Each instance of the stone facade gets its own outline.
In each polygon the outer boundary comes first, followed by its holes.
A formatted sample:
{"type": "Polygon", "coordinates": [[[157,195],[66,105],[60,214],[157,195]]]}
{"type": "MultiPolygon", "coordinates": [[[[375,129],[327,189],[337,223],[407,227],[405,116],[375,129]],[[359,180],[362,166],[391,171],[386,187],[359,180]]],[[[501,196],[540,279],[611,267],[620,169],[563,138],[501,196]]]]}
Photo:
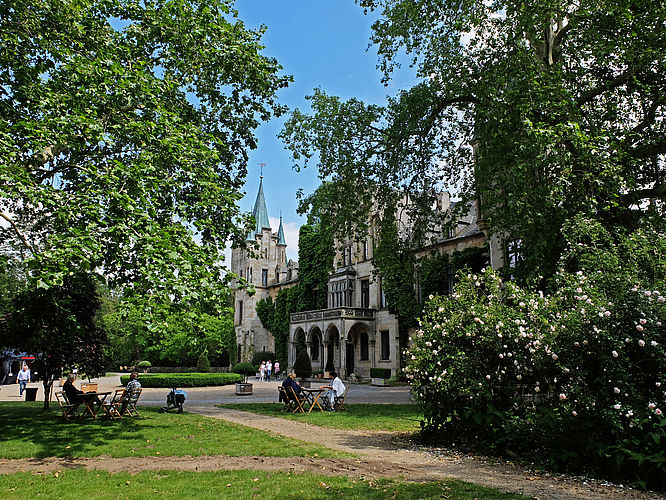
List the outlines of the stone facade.
{"type": "Polygon", "coordinates": [[[281,217],[278,232],[273,232],[270,225],[263,192],[263,176],[253,211],[256,223],[255,229],[249,232],[247,239],[248,249],[232,248],[231,269],[240,279],[231,284],[235,289],[235,326],[238,348],[238,361],[250,361],[255,351],[275,351],[275,343],[272,334],[262,326],[256,312],[257,301],[270,296],[274,299],[280,289],[292,287],[297,283],[298,262],[286,258],[286,245],[281,217]],[[241,279],[249,288],[240,286],[241,279]],[[247,291],[254,290],[254,294],[247,291]]]}
{"type": "MultiPolygon", "coordinates": [[[[381,288],[381,278],[374,276],[373,255],[374,225],[370,224],[369,234],[361,241],[337,242],[336,247],[335,266],[328,283],[328,309],[290,314],[290,343],[288,364],[291,368],[295,360],[297,345],[304,343],[307,347],[314,370],[324,370],[330,357],[333,361],[333,366],[344,378],[353,373],[358,376],[369,377],[371,368],[389,368],[394,376],[400,368],[400,342],[397,316],[389,311],[381,288]]],[[[476,206],[472,203],[453,229],[439,236],[432,245],[423,249],[422,254],[436,252],[449,254],[469,248],[486,246],[487,239],[477,223],[476,206]]],[[[441,193],[439,203],[440,209],[444,212],[452,206],[448,193],[441,193]]],[[[403,235],[408,232],[408,221],[399,218],[403,235]]]]}

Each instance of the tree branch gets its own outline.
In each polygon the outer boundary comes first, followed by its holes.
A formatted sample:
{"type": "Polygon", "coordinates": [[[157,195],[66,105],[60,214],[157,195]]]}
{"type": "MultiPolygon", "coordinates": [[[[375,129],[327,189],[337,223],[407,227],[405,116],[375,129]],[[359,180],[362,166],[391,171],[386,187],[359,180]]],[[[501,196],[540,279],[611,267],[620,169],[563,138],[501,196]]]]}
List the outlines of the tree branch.
{"type": "Polygon", "coordinates": [[[666,154],[666,140],[661,140],[663,141],[651,144],[644,145],[633,150],[628,151],[629,156],[636,159],[640,159],[649,158],[654,156],[666,154]]]}
{"type": "Polygon", "coordinates": [[[586,103],[605,92],[611,90],[627,83],[633,78],[636,72],[636,69],[631,69],[612,80],[610,80],[603,84],[595,88],[581,94],[576,100],[576,102],[579,106],[586,103]]]}
{"type": "Polygon", "coordinates": [[[37,256],[37,253],[34,248],[27,240],[18,227],[10,217],[4,213],[0,212],[0,217],[9,223],[13,230],[27,249],[34,255],[32,256],[37,256]]]}

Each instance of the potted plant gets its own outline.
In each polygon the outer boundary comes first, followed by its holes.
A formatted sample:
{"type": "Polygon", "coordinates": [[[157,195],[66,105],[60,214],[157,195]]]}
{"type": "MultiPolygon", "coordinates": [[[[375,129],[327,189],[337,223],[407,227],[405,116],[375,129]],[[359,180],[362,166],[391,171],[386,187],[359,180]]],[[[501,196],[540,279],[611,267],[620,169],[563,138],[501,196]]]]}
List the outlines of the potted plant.
{"type": "Polygon", "coordinates": [[[151,361],[143,360],[145,361],[140,361],[137,365],[137,367],[143,371],[143,373],[147,373],[149,368],[152,366],[150,362],[151,361]]]}
{"type": "Polygon", "coordinates": [[[233,367],[232,372],[239,374],[243,376],[243,382],[236,382],[236,395],[251,395],[253,391],[253,387],[252,383],[247,382],[247,377],[253,375],[255,372],[255,367],[250,363],[246,362],[242,362],[237,364],[233,367]]]}
{"type": "Polygon", "coordinates": [[[382,386],[387,385],[385,381],[391,377],[391,368],[371,368],[370,373],[372,379],[371,381],[371,385],[376,386],[382,386]]]}

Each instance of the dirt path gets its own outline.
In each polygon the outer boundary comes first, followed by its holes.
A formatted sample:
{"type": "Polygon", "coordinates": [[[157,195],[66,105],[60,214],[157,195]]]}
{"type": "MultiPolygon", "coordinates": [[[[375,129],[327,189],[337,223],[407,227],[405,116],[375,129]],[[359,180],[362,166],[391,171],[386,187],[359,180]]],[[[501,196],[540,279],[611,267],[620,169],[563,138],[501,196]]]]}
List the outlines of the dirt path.
{"type": "Polygon", "coordinates": [[[328,429],[289,420],[264,416],[228,409],[217,408],[209,404],[188,406],[189,411],[339,450],[354,453],[358,459],[338,459],[299,457],[230,457],[226,456],[182,457],[152,457],[63,459],[59,458],[14,460],[0,461],[0,474],[22,471],[45,473],[79,467],[116,472],[131,470],[190,470],[195,471],[248,469],[270,471],[308,472],[331,475],[341,475],[358,478],[402,478],[412,481],[423,481],[450,478],[462,480],[542,499],[657,499],[663,496],[596,482],[533,473],[509,464],[491,464],[479,458],[437,450],[423,449],[415,446],[403,435],[385,432],[355,431],[328,429]]]}

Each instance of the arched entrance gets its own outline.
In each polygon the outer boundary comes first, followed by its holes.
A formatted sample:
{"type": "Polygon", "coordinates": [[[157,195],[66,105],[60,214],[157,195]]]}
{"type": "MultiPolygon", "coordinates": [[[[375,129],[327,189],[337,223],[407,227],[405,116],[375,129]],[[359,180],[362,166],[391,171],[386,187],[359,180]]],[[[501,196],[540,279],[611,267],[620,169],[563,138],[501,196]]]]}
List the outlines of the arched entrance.
{"type": "Polygon", "coordinates": [[[323,347],[321,330],[315,325],[310,331],[308,337],[309,352],[313,369],[316,370],[323,369],[323,347]]]}
{"type": "Polygon", "coordinates": [[[325,370],[332,368],[332,370],[336,370],[339,368],[340,356],[336,356],[336,352],[339,348],[340,335],[336,326],[330,325],[326,332],[324,341],[325,347],[324,349],[325,353],[325,370]]]}

